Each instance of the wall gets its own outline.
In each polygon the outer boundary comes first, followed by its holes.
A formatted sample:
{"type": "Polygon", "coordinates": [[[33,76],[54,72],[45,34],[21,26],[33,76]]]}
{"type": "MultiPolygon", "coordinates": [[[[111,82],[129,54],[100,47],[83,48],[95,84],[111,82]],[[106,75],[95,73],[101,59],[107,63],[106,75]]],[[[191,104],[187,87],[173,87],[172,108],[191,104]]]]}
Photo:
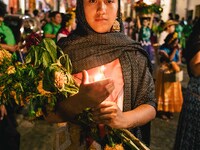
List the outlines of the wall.
{"type": "Polygon", "coordinates": [[[186,20],[187,7],[187,3],[192,0],[177,0],[176,11],[177,15],[178,13],[180,17],[180,19],[184,17],[186,20]]]}
{"type": "Polygon", "coordinates": [[[169,12],[170,14],[171,4],[171,0],[161,0],[161,6],[163,7],[163,11],[161,15],[162,16],[162,20],[164,21],[168,20],[169,17],[168,16],[169,12]]]}
{"type": "Polygon", "coordinates": [[[187,10],[193,10],[193,19],[195,16],[195,11],[196,11],[195,9],[196,5],[200,5],[200,0],[177,0],[177,4],[176,11],[181,17],[186,17],[186,14],[187,10]]]}

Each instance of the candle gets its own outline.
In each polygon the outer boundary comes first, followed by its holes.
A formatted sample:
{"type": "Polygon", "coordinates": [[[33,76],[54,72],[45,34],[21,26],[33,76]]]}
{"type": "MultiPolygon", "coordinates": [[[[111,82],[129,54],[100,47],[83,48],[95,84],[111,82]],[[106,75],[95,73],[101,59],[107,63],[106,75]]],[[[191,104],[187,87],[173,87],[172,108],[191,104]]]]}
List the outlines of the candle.
{"type": "Polygon", "coordinates": [[[100,80],[105,78],[104,72],[105,68],[104,65],[100,67],[97,73],[94,77],[94,81],[100,81],[100,80]]]}

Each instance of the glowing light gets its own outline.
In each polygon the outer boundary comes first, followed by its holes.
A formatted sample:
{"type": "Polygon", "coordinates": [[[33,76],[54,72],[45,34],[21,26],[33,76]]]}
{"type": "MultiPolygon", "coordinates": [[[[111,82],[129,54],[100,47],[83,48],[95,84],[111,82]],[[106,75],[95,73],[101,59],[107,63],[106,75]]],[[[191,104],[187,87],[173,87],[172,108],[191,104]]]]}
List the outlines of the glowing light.
{"type": "Polygon", "coordinates": [[[105,78],[104,72],[105,68],[105,66],[101,66],[98,72],[94,77],[94,81],[100,81],[100,80],[105,78]]]}

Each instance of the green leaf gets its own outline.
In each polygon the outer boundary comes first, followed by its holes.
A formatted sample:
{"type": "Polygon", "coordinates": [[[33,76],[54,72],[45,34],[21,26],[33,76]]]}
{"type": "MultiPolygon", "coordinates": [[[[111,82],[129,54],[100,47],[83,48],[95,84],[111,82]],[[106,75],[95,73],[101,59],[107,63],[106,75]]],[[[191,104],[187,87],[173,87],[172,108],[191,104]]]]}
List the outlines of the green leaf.
{"type": "Polygon", "coordinates": [[[57,60],[57,47],[55,43],[52,39],[46,38],[43,39],[44,45],[45,47],[51,57],[51,58],[54,64],[57,60]]]}

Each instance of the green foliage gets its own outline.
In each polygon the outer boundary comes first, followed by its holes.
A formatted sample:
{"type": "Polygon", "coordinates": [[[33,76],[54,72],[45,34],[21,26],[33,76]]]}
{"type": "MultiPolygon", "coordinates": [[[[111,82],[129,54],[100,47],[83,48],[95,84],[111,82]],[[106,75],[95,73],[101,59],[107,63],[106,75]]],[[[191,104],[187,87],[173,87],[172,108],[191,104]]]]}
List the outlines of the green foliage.
{"type": "Polygon", "coordinates": [[[57,96],[60,94],[65,95],[66,98],[78,92],[78,87],[75,82],[71,74],[72,70],[72,65],[68,55],[63,53],[62,51],[55,43],[52,39],[45,38],[37,45],[31,46],[25,60],[25,63],[23,64],[12,59],[8,60],[8,58],[3,56],[1,57],[5,58],[0,65],[0,103],[7,105],[9,105],[14,102],[21,106],[28,106],[29,110],[29,116],[34,118],[42,115],[42,110],[53,111],[57,101],[57,96]],[[62,87],[57,86],[56,81],[60,74],[63,80],[62,87]]]}

